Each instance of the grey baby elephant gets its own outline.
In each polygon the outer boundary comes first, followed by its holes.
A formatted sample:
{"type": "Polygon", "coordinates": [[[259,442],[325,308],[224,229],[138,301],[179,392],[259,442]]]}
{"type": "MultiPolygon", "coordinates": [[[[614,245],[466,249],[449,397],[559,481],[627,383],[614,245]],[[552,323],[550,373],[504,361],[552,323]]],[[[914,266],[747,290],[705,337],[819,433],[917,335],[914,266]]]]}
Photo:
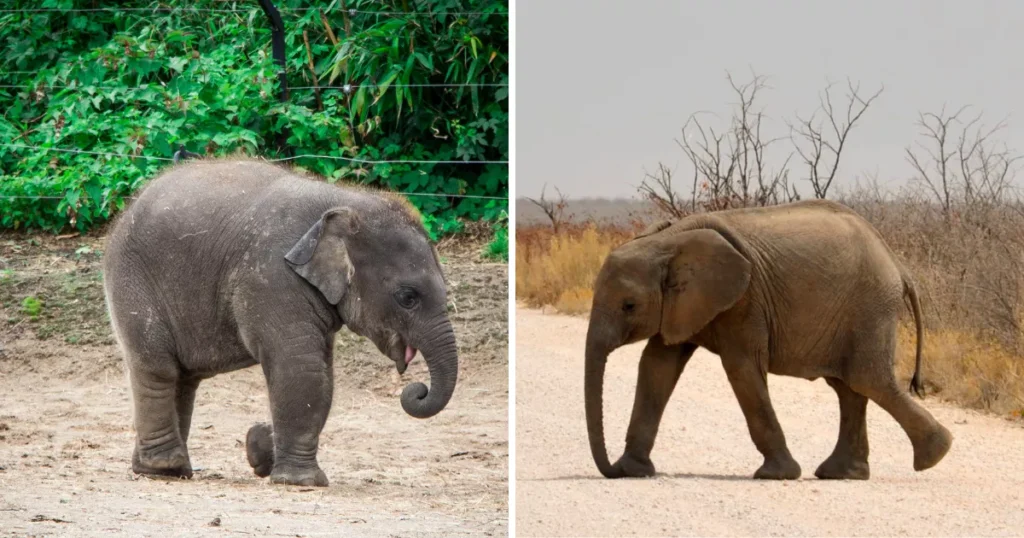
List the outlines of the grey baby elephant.
{"type": "Polygon", "coordinates": [[[256,424],[247,435],[247,453],[256,474],[281,484],[325,486],[329,483],[317,460],[319,435],[330,411],[333,384],[332,355],[334,335],[343,325],[372,341],[403,373],[418,351],[422,351],[430,372],[431,389],[420,383],[408,384],[401,396],[401,406],[411,417],[424,418],[440,413],[453,395],[458,367],[456,340],[447,312],[446,288],[439,261],[414,208],[397,194],[327,184],[265,162],[238,159],[194,161],[176,166],[152,181],[118,220],[109,237],[104,264],[106,300],[115,335],[124,353],[133,395],[136,437],[132,466],[136,473],[190,477],[193,473],[186,445],[197,387],[201,380],[221,373],[260,364],[267,380],[273,425],[256,424]]]}

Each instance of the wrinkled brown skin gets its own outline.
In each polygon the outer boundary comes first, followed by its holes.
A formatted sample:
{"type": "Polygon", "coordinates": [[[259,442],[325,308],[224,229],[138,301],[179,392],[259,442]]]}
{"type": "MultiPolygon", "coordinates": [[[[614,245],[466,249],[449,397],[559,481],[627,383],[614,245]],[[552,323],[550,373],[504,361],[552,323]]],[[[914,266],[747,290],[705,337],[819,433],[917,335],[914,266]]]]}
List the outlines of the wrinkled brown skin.
{"type": "Polygon", "coordinates": [[[909,297],[918,333],[917,363],[910,389],[920,393],[921,312],[912,280],[871,225],[845,206],[825,201],[808,201],[767,208],[724,211],[655,224],[608,256],[597,278],[586,343],[585,402],[590,446],[598,470],[608,478],[652,476],[656,471],[650,457],[663,411],[688,360],[699,346],[719,355],[744,415],[755,446],[765,459],[753,478],[797,479],[802,469],[792,457],[770,401],[767,385],[767,373],[809,379],[825,378],[838,395],[841,415],[837,445],[815,473],[818,478],[869,479],[868,450],[865,410],[869,398],[897,419],[913,444],[915,471],[935,466],[950,449],[953,436],[899,385],[893,372],[898,314],[909,297]],[[603,432],[603,378],[607,356],[617,347],[648,339],[640,361],[635,399],[623,456],[613,464],[609,462],[603,432]]]}
{"type": "Polygon", "coordinates": [[[177,165],[151,182],[120,218],[108,239],[104,264],[106,299],[115,334],[124,353],[133,394],[136,441],[132,462],[136,473],[188,477],[193,473],[186,445],[198,383],[212,375],[260,364],[267,380],[273,425],[258,424],[247,434],[247,454],[256,474],[283,484],[325,486],[329,483],[317,460],[318,438],[330,411],[333,385],[333,336],[343,325],[372,341],[404,373],[407,346],[422,352],[430,372],[431,389],[420,383],[409,384],[400,396],[403,409],[416,418],[432,417],[446,407],[455,387],[458,365],[455,335],[447,314],[446,289],[439,261],[415,212],[397,195],[315,181],[275,165],[253,160],[211,160],[177,165]]]}

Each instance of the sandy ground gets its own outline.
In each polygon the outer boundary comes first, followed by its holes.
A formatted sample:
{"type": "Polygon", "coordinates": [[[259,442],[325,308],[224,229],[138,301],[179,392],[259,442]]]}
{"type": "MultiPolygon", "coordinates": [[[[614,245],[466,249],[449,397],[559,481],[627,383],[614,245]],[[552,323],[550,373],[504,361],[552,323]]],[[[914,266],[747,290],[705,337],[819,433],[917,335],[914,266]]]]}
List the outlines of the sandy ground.
{"type": "Polygon", "coordinates": [[[418,358],[403,376],[371,344],[343,330],[335,354],[336,385],[333,409],[321,439],[319,461],[332,483],[328,488],[277,487],[251,474],[242,443],[250,424],[269,419],[265,382],[258,368],[220,375],[200,385],[189,445],[193,466],[201,469],[192,480],[163,480],[134,476],[129,466],[134,433],[130,423],[130,397],[118,350],[111,344],[103,310],[98,266],[100,243],[96,240],[84,240],[92,252],[82,251],[81,239],[59,241],[43,238],[34,242],[19,239],[0,242],[0,536],[191,536],[214,535],[321,536],[507,536],[508,499],[507,270],[503,264],[486,264],[442,251],[455,310],[453,318],[461,353],[459,385],[446,411],[428,420],[412,419],[401,410],[398,395],[408,381],[430,379],[423,360],[418,358]],[[21,302],[28,295],[43,300],[42,314],[35,320],[26,319],[21,302]]]}
{"type": "MultiPolygon", "coordinates": [[[[521,536],[654,536],[675,535],[742,536],[1024,536],[1024,428],[1021,424],[927,400],[923,404],[956,435],[953,447],[944,460],[930,471],[913,472],[911,443],[893,419],[873,403],[868,410],[871,481],[817,481],[813,470],[832,452],[838,432],[838,403],[833,391],[823,382],[770,376],[771,397],[793,454],[802,467],[804,478],[793,482],[763,482],[749,478],[762,461],[748,434],[744,420],[717,357],[701,350],[689,363],[666,410],[652,458],[659,474],[649,479],[604,480],[594,466],[588,446],[583,400],[583,355],[586,319],[549,315],[521,308],[517,310],[516,376],[516,535],[521,536]]],[[[621,454],[633,398],[642,343],[620,349],[609,358],[605,382],[605,431],[612,462],[621,454]]]]}

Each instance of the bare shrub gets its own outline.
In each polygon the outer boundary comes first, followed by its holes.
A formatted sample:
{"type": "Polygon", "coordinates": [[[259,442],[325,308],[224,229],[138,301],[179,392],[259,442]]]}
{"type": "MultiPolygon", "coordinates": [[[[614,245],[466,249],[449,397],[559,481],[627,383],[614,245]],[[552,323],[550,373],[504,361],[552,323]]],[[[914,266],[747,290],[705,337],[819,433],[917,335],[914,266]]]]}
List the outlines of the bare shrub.
{"type": "Polygon", "coordinates": [[[696,210],[691,204],[696,204],[696,197],[691,197],[690,201],[683,200],[673,187],[673,171],[663,164],[659,162],[658,169],[655,173],[645,172],[645,179],[638,188],[640,195],[653,204],[657,212],[666,217],[676,219],[682,218],[696,210]]]}
{"type": "Polygon", "coordinates": [[[541,197],[537,199],[527,197],[528,200],[540,208],[550,220],[553,231],[557,233],[562,224],[565,222],[565,212],[567,205],[565,197],[557,187],[555,188],[558,198],[553,200],[546,199],[546,184],[542,189],[541,197]]]}
{"type": "Polygon", "coordinates": [[[848,80],[847,105],[838,107],[833,95],[833,84],[827,85],[820,96],[819,108],[808,117],[789,122],[789,137],[771,137],[765,134],[767,116],[758,100],[760,93],[768,88],[765,77],[753,73],[751,81],[740,84],[728,73],[728,83],[738,101],[725,128],[719,131],[701,121],[702,113],[693,113],[683,126],[681,138],[676,140],[693,169],[689,198],[684,200],[673,184],[673,171],[660,162],[656,172],[646,172],[638,190],[641,196],[650,201],[668,218],[678,218],[700,211],[714,211],[732,208],[766,206],[799,200],[800,196],[790,178],[790,164],[794,153],[800,156],[808,170],[807,180],[817,198],[826,198],[838,172],[841,157],[851,131],[882,91],[863,97],[857,85],[848,80]],[[776,167],[770,166],[768,153],[771,147],[788,139],[793,149],[776,167]]]}
{"type": "Polygon", "coordinates": [[[970,107],[966,106],[949,115],[944,108],[937,113],[925,112],[919,114],[918,126],[922,128],[921,139],[905,149],[907,161],[912,165],[916,173],[914,180],[922,184],[940,205],[948,221],[962,215],[977,216],[1006,203],[1017,170],[1016,164],[1022,157],[994,138],[1007,126],[1003,120],[990,127],[986,127],[981,113],[968,118],[964,116],[970,107]]]}
{"type": "Polygon", "coordinates": [[[828,84],[819,96],[819,108],[806,119],[798,117],[796,122],[790,124],[791,138],[795,150],[800,156],[808,170],[807,180],[811,185],[816,198],[825,199],[835,179],[839,167],[841,155],[850,133],[857,122],[882,92],[882,88],[866,98],[861,96],[859,86],[848,80],[847,103],[845,107],[845,120],[840,116],[833,102],[832,89],[834,84],[828,84]]]}

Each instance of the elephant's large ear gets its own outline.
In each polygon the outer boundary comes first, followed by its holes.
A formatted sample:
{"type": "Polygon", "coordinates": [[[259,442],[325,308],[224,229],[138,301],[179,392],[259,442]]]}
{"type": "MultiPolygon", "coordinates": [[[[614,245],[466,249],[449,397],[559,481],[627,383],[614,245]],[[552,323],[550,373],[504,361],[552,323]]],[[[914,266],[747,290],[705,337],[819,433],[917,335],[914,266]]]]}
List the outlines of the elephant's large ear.
{"type": "Polygon", "coordinates": [[[714,319],[717,315],[733,306],[747,290],[751,272],[751,263],[720,234],[713,230],[701,229],[681,233],[665,240],[669,243],[670,252],[664,292],[661,334],[666,344],[672,345],[687,341],[714,319]]]}
{"type": "Polygon", "coordinates": [[[359,222],[355,214],[349,208],[338,208],[327,211],[303,236],[284,257],[294,271],[319,290],[330,303],[335,305],[339,303],[347,290],[355,269],[348,253],[345,237],[358,232],[359,222]]]}

